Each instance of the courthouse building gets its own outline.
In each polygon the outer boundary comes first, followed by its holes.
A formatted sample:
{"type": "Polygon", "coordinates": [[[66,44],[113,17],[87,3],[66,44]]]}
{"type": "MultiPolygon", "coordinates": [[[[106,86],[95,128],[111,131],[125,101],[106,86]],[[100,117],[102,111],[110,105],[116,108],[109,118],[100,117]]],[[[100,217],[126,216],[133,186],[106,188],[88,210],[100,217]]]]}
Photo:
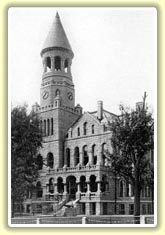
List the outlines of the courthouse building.
{"type": "MultiPolygon", "coordinates": [[[[108,160],[105,153],[107,151],[112,152],[111,141],[112,132],[111,131],[111,123],[118,116],[105,110],[102,101],[96,102],[95,111],[89,112],[83,112],[82,108],[79,104],[75,105],[75,89],[71,71],[72,61],[74,54],[64,30],[58,12],[47,36],[41,52],[43,67],[43,72],[40,91],[40,106],[36,103],[32,109],[40,116],[43,135],[43,146],[40,150],[37,159],[39,173],[39,177],[32,192],[30,189],[24,204],[24,212],[29,213],[35,213],[65,215],[82,215],[133,214],[134,208],[133,185],[121,178],[115,178],[111,171],[108,160]]],[[[141,200],[141,213],[146,214],[152,213],[151,193],[148,187],[142,191],[141,200]]]]}

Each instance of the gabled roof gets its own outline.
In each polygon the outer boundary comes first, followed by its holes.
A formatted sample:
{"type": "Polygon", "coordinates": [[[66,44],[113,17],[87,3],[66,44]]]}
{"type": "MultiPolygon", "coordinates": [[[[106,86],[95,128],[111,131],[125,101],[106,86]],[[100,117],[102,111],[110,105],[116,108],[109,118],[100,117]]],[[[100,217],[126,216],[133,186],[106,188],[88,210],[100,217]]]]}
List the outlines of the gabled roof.
{"type": "Polygon", "coordinates": [[[63,48],[69,50],[73,53],[69,42],[67,38],[66,34],[62,25],[58,12],[57,12],[54,20],[49,32],[42,49],[41,51],[41,55],[46,49],[53,48],[63,48]]]}
{"type": "MultiPolygon", "coordinates": [[[[103,110],[103,120],[102,118],[101,123],[106,123],[108,126],[115,118],[119,117],[117,115],[105,110],[103,110]]],[[[98,120],[97,115],[97,111],[93,111],[95,112],[90,112],[90,113],[94,118],[98,120]]]]}
{"type": "Polygon", "coordinates": [[[74,125],[75,127],[77,123],[82,121],[80,120],[83,119],[85,115],[89,116],[91,118],[99,125],[101,124],[98,119],[95,118],[91,113],[87,112],[86,112],[80,116],[72,125],[70,128],[74,128],[74,125]]]}

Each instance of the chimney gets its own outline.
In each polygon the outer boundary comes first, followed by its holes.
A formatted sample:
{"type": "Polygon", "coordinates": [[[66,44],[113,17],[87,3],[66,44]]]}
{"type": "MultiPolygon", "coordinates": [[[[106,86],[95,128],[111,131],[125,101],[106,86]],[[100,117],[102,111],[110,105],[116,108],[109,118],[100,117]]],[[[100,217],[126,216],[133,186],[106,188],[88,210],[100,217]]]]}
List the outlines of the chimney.
{"type": "Polygon", "coordinates": [[[97,118],[100,120],[104,119],[103,118],[103,101],[98,101],[97,104],[97,118]]]}

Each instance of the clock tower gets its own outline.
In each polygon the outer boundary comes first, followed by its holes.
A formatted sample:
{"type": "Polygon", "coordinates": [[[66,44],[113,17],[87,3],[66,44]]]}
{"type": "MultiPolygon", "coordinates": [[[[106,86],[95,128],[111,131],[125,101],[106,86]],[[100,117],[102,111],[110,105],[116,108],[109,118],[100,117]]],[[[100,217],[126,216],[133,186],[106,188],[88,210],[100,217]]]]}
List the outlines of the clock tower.
{"type": "Polygon", "coordinates": [[[74,55],[70,45],[59,17],[58,13],[57,13],[51,28],[46,39],[41,51],[41,55],[43,63],[43,68],[44,66],[41,87],[41,92],[40,96],[41,106],[47,106],[53,104],[57,97],[60,97],[61,106],[62,105],[72,108],[74,108],[75,104],[75,96],[74,85],[72,81],[71,67],[72,61],[74,55]]]}
{"type": "Polygon", "coordinates": [[[64,163],[64,143],[67,131],[74,122],[79,118],[82,113],[82,109],[79,105],[75,106],[75,94],[74,85],[72,79],[71,68],[72,60],[74,55],[71,47],[66,35],[59,16],[57,13],[41,51],[41,54],[43,66],[43,72],[41,85],[40,92],[40,107],[37,107],[38,112],[41,119],[42,128],[43,132],[43,147],[41,150],[41,154],[45,159],[43,160],[47,161],[47,157],[50,152],[53,157],[53,165],[51,165],[52,168],[63,167],[64,163]]]}

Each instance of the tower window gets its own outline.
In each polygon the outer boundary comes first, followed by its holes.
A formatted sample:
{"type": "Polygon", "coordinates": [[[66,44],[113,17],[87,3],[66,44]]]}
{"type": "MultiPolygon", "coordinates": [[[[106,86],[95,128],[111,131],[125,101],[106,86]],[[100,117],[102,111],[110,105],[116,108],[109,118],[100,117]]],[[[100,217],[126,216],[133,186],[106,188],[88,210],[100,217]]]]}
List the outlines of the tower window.
{"type": "Polygon", "coordinates": [[[46,72],[50,72],[51,68],[51,61],[50,57],[47,57],[46,60],[46,72]]]}
{"type": "Polygon", "coordinates": [[[51,135],[53,135],[53,118],[51,118],[51,135]]]}
{"type": "Polygon", "coordinates": [[[48,118],[47,123],[47,134],[49,137],[50,133],[50,120],[48,118]]]}
{"type": "Polygon", "coordinates": [[[66,59],[64,63],[64,70],[66,74],[68,71],[68,60],[66,59]]]}
{"type": "Polygon", "coordinates": [[[61,58],[58,56],[56,56],[55,59],[55,71],[61,70],[61,58]]]}
{"type": "Polygon", "coordinates": [[[46,136],[46,120],[44,120],[44,136],[46,136]]]}

